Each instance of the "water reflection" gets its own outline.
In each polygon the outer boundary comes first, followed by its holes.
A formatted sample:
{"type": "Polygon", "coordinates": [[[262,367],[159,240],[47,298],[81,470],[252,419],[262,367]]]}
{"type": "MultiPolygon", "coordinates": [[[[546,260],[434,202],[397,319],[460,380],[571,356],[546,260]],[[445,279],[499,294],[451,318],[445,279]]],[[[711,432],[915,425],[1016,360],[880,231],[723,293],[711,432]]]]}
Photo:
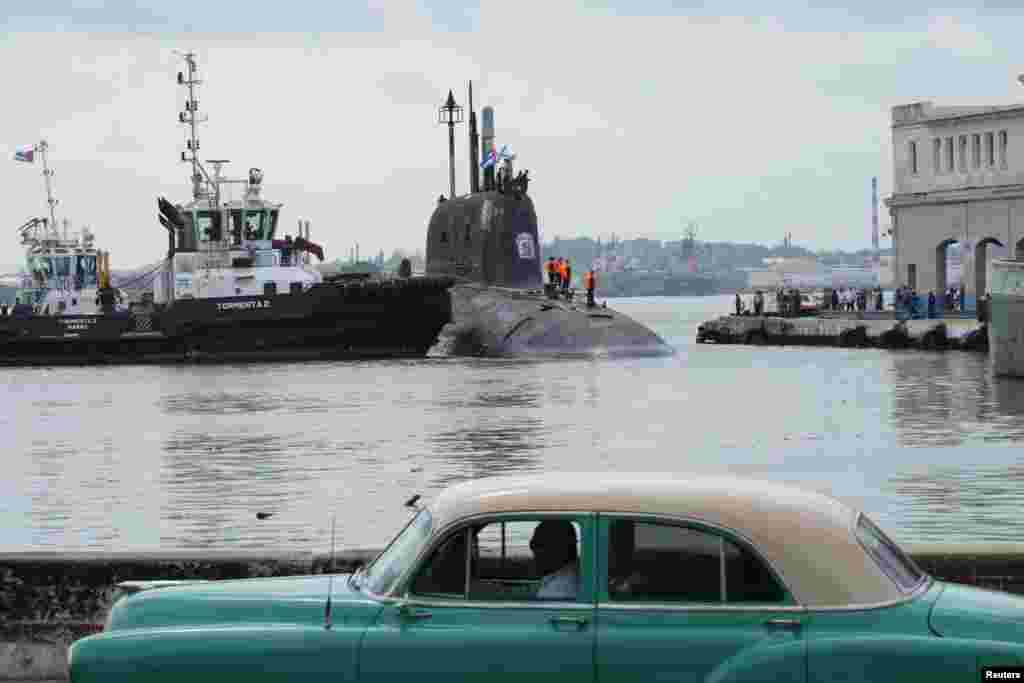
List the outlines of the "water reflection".
{"type": "Polygon", "coordinates": [[[1024,439],[1024,383],[993,376],[986,355],[972,353],[895,353],[891,355],[893,384],[892,421],[902,445],[954,446],[973,441],[1005,442],[1024,439]]]}
{"type": "Polygon", "coordinates": [[[693,329],[699,321],[730,308],[729,299],[665,299],[614,302],[625,312],[650,323],[681,350],[677,357],[623,361],[434,359],[426,361],[67,369],[10,369],[4,373],[0,430],[5,436],[5,478],[0,481],[0,547],[7,550],[220,547],[328,548],[332,514],[337,513],[338,545],[372,547],[386,540],[409,514],[402,501],[419,492],[428,500],[451,481],[526,471],[729,471],[827,490],[857,502],[902,541],[1020,537],[1024,516],[1012,501],[1024,472],[1024,460],[1011,445],[1024,441],[1024,382],[993,378],[983,354],[694,345],[693,329]]]}
{"type": "Polygon", "coordinates": [[[466,396],[443,395],[438,404],[448,408],[458,405],[467,412],[453,415],[453,427],[439,430],[428,437],[432,457],[447,461],[453,467],[438,473],[431,481],[437,487],[467,479],[539,469],[544,444],[545,424],[542,405],[546,402],[543,383],[543,366],[536,364],[517,364],[500,367],[500,373],[517,373],[519,379],[513,383],[502,377],[486,377],[472,383],[466,396]]]}
{"type": "Polygon", "coordinates": [[[1019,462],[997,467],[990,466],[928,467],[925,471],[897,474],[890,479],[889,485],[897,497],[899,512],[904,520],[901,526],[903,535],[920,541],[975,542],[980,539],[977,530],[984,529],[983,539],[988,540],[1019,541],[1024,531],[1024,523],[1019,512],[1019,492],[1024,481],[1024,463],[1019,462]]]}
{"type": "Polygon", "coordinates": [[[308,543],[310,539],[304,529],[309,521],[289,517],[258,521],[255,512],[275,513],[287,508],[292,501],[305,495],[311,487],[312,474],[303,461],[311,455],[329,450],[329,444],[326,440],[279,433],[263,433],[243,427],[234,431],[175,433],[165,441],[161,485],[166,497],[161,514],[168,531],[161,536],[160,544],[171,547],[213,547],[228,543],[252,547],[267,545],[291,545],[308,543]]]}
{"type": "Polygon", "coordinates": [[[251,392],[201,392],[195,391],[175,394],[165,397],[161,402],[161,407],[164,413],[170,415],[224,415],[241,414],[245,415],[270,412],[309,413],[327,412],[330,408],[321,397],[314,397],[288,394],[282,388],[277,388],[272,392],[267,391],[251,392]]]}

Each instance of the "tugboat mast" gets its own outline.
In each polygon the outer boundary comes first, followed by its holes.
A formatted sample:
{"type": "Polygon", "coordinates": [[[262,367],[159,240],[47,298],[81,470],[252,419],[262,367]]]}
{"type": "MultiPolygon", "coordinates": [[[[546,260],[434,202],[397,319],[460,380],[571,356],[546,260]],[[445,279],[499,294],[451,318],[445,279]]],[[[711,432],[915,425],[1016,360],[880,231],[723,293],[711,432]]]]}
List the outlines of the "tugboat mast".
{"type": "Polygon", "coordinates": [[[198,114],[197,86],[202,82],[199,78],[195,52],[181,54],[187,65],[187,74],[178,71],[178,84],[187,87],[188,95],[185,104],[185,111],[179,113],[178,117],[179,123],[189,125],[189,138],[186,143],[188,151],[181,152],[181,162],[191,162],[192,170],[193,198],[197,200],[209,196],[209,191],[203,189],[204,178],[209,185],[214,186],[200,160],[199,153],[200,144],[197,134],[197,125],[208,120],[198,114]]]}
{"type": "Polygon", "coordinates": [[[48,165],[47,154],[48,144],[45,139],[40,141],[36,149],[39,151],[42,162],[47,196],[47,203],[49,208],[50,220],[50,228],[55,236],[57,233],[57,223],[55,219],[55,210],[58,200],[53,196],[52,183],[52,179],[54,172],[48,165]]]}

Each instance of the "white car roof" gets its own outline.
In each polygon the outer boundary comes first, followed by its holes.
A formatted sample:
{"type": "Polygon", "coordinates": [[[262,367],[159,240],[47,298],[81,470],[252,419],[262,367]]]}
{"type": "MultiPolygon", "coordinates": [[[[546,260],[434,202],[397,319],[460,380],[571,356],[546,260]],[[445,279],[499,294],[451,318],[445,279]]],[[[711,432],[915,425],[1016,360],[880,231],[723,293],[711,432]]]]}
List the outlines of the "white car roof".
{"type": "Polygon", "coordinates": [[[799,603],[810,608],[881,605],[907,598],[859,544],[853,532],[858,512],[826,495],[772,482],[729,477],[690,475],[675,473],[558,473],[542,475],[487,478],[453,485],[444,490],[430,507],[435,530],[440,530],[471,516],[512,512],[557,512],[561,511],[652,514],[697,520],[728,529],[749,540],[777,571],[799,603]]]}

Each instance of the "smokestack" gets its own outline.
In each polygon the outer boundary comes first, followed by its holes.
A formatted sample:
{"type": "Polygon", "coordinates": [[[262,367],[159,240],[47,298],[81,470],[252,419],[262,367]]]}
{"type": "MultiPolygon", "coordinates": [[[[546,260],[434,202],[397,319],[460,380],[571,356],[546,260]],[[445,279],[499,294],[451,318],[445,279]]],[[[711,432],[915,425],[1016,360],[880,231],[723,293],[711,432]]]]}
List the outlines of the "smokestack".
{"type": "MultiPolygon", "coordinates": [[[[494,151],[494,112],[493,107],[485,106],[482,110],[482,129],[481,133],[482,143],[482,152],[483,158],[488,158],[490,154],[494,151]]],[[[484,169],[484,191],[491,191],[495,189],[495,169],[493,165],[484,169]]]]}
{"type": "Polygon", "coordinates": [[[871,206],[872,212],[872,246],[876,253],[879,249],[879,231],[877,181],[877,177],[872,177],[872,184],[871,206]]]}
{"type": "Polygon", "coordinates": [[[470,80],[469,85],[468,99],[469,105],[469,147],[470,193],[476,193],[480,191],[479,172],[479,166],[480,162],[479,151],[479,139],[476,114],[473,105],[473,94],[472,83],[470,80]]]}

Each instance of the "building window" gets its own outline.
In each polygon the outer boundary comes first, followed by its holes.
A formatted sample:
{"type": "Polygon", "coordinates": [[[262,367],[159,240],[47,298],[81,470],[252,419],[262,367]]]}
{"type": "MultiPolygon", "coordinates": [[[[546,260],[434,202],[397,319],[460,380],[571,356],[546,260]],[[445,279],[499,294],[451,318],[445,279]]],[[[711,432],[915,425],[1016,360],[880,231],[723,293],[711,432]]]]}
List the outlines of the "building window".
{"type": "Polygon", "coordinates": [[[954,142],[953,137],[947,137],[945,142],[946,150],[946,166],[945,164],[946,171],[952,173],[954,170],[954,142]]]}
{"type": "Polygon", "coordinates": [[[960,135],[958,139],[958,170],[963,173],[967,171],[967,153],[968,139],[966,135],[960,135]]]}
{"type": "Polygon", "coordinates": [[[994,132],[987,132],[985,135],[985,155],[987,166],[995,166],[995,157],[994,132]]]}
{"type": "Polygon", "coordinates": [[[980,168],[981,162],[981,134],[972,134],[972,166],[976,169],[980,168]]]}
{"type": "Polygon", "coordinates": [[[1004,130],[999,132],[999,159],[1001,168],[1007,168],[1008,137],[1008,131],[1004,130]]]}
{"type": "Polygon", "coordinates": [[[909,156],[910,172],[915,175],[918,174],[917,146],[916,141],[909,141],[909,156]]]}
{"type": "Polygon", "coordinates": [[[942,172],[941,159],[941,152],[942,142],[941,138],[935,138],[933,141],[933,161],[934,171],[937,175],[942,172]]]}
{"type": "Polygon", "coordinates": [[[917,284],[916,279],[917,272],[916,268],[916,264],[907,264],[907,284],[912,290],[915,289],[917,284]]]}

